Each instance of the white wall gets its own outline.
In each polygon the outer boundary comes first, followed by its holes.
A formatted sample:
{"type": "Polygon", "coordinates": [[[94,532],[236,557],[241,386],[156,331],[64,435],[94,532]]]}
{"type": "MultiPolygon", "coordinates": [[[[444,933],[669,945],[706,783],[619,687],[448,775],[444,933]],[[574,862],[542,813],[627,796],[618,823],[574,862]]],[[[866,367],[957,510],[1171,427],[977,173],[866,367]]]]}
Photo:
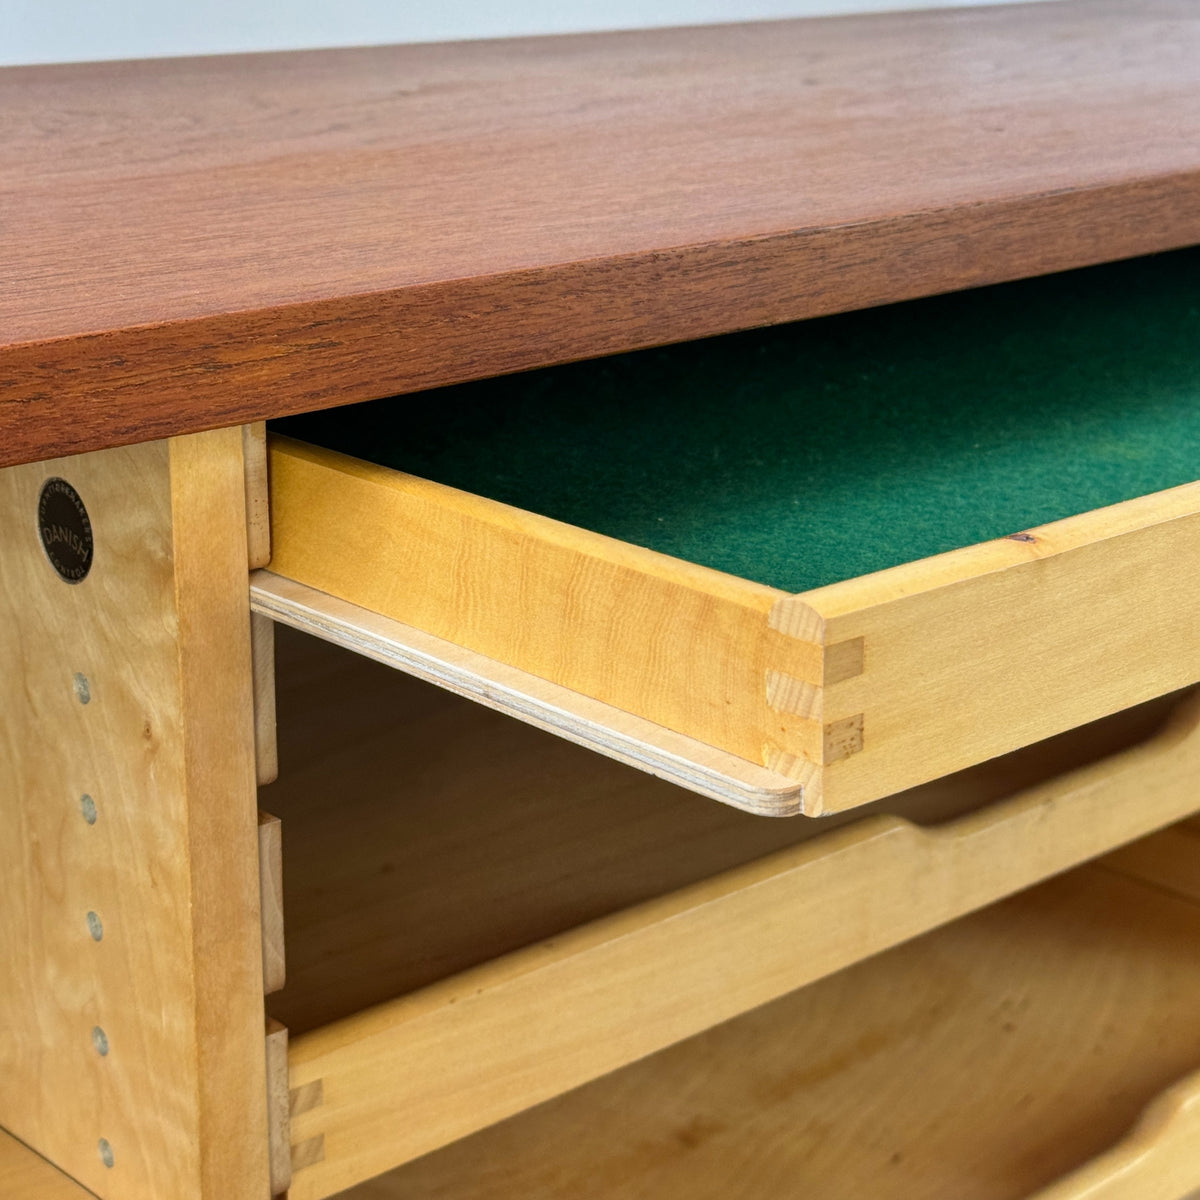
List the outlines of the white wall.
{"type": "Polygon", "coordinates": [[[989,3],[997,0],[464,0],[458,4],[445,0],[0,0],[0,64],[70,61],[484,37],[672,25],[860,11],[989,3]]]}

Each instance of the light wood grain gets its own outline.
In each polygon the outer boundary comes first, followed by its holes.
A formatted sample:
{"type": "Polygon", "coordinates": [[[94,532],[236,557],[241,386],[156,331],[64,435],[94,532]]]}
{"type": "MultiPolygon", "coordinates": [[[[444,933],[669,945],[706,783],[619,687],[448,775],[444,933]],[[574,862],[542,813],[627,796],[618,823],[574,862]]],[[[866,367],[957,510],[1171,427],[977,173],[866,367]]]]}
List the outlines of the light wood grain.
{"type": "Polygon", "coordinates": [[[1177,1084],[1150,1106],[1132,1133],[1112,1149],[1053,1186],[1039,1193],[1035,1200],[1142,1200],[1150,1196],[1181,1200],[1196,1200],[1200,1193],[1200,1167],[1197,1162],[1196,1147],[1200,1138],[1200,1071],[1177,1084]]]}
{"type": "Polygon", "coordinates": [[[283,1196],[290,1186],[292,1175],[291,1163],[290,1102],[287,1058],[288,1030],[279,1021],[268,1019],[266,1025],[266,1064],[270,1175],[270,1196],[275,1197],[283,1196]]]}
{"type": "Polygon", "coordinates": [[[293,1197],[317,1200],[717,1023],[1194,810],[1194,777],[1200,745],[1200,714],[1193,699],[1181,707],[1165,731],[1119,756],[1067,773],[938,829],[924,831],[897,817],[873,817],[589,924],[293,1039],[290,1051],[292,1088],[321,1084],[322,1102],[292,1120],[294,1144],[322,1139],[323,1161],[296,1171],[293,1197]],[[1119,802],[1136,788],[1138,805],[1119,802]]]}
{"type": "Polygon", "coordinates": [[[1123,1140],[1147,1104],[1200,1063],[1200,1028],[1194,999],[1200,986],[1200,909],[1150,887],[1086,867],[813,985],[544,1106],[344,1194],[343,1200],[508,1200],[639,1200],[643,1198],[859,1200],[1101,1200],[1180,1200],[1200,1184],[1194,1137],[1195,1080],[1175,1094],[1127,1141],[1123,1140]],[[1054,1182],[1118,1142],[1120,1147],[1059,1186],[1054,1182]]]}
{"type": "Polygon", "coordinates": [[[262,1198],[266,1185],[261,969],[250,698],[244,499],[240,432],[234,430],[0,472],[0,522],[5,553],[0,585],[0,743],[0,870],[5,896],[0,911],[0,1123],[107,1200],[262,1198]],[[88,508],[96,542],[92,572],[79,584],[67,585],[51,570],[39,544],[34,516],[41,483],[57,474],[75,485],[88,508]],[[112,1148],[112,1168],[101,1161],[101,1138],[112,1148]]]}
{"type": "Polygon", "coordinates": [[[1185,686],[1200,677],[1200,630],[1189,599],[1200,589],[1200,484],[1185,485],[1003,538],[794,596],[467,493],[280,437],[271,444],[273,572],[366,608],[775,772],[801,784],[800,811],[812,815],[856,807],[1185,686]]]}
{"type": "Polygon", "coordinates": [[[200,1196],[261,1200],[268,1176],[263,1040],[263,982],[252,666],[246,573],[247,554],[244,464],[241,431],[231,428],[169,441],[177,653],[183,721],[178,735],[186,766],[188,856],[195,997],[196,1068],[199,1117],[200,1196]]]}
{"type": "Polygon", "coordinates": [[[493,42],[4,70],[1,77],[3,211],[16,229],[0,311],[0,463],[281,414],[1161,250],[1200,241],[1200,161],[1195,70],[1200,31],[1190,0],[1068,0],[1054,4],[493,42]]]}
{"type": "Polygon", "coordinates": [[[769,631],[768,614],[785,593],[323,449],[277,437],[271,449],[273,574],[302,583],[708,744],[761,766],[768,713],[764,675],[769,665],[806,676],[819,670],[820,648],[769,631]]]}
{"type": "Polygon", "coordinates": [[[825,834],[860,817],[888,814],[926,827],[952,820],[1145,741],[1157,734],[1180,699],[1172,696],[852,813],[814,820],[768,821],[698,797],[358,655],[282,627],[279,632],[282,777],[270,794],[287,830],[285,897],[288,933],[288,985],[271,999],[271,1010],[300,1034],[595,920],[825,834]],[[453,864],[453,886],[447,886],[447,864],[453,864]]]}
{"type": "MultiPolygon", "coordinates": [[[[854,717],[861,721],[862,741],[851,754],[826,755],[822,771],[806,791],[809,810],[843,808],[957,769],[1196,681],[1200,676],[1200,623],[1194,619],[1191,598],[1200,587],[1200,484],[1188,484],[1000,539],[783,599],[770,615],[773,627],[836,645],[862,638],[864,671],[822,687],[822,719],[827,726],[854,717]]],[[[766,764],[784,770],[792,752],[782,747],[766,754],[766,764]]]]}
{"type": "Polygon", "coordinates": [[[614,759],[689,788],[694,792],[761,815],[790,816],[802,811],[803,784],[594,699],[307,586],[261,570],[251,575],[251,602],[256,620],[268,618],[463,696],[614,759]]]}
{"type": "Polygon", "coordinates": [[[7,1200],[92,1200],[93,1195],[4,1131],[0,1129],[0,1194],[7,1200]]]}
{"type": "Polygon", "coordinates": [[[267,566],[271,558],[267,442],[265,422],[256,422],[243,426],[243,450],[246,484],[246,510],[248,561],[252,569],[267,566]]]}
{"type": "Polygon", "coordinates": [[[251,613],[251,634],[255,755],[257,784],[262,787],[272,783],[278,776],[277,722],[276,717],[274,647],[275,622],[261,615],[251,613]]]}
{"type": "Polygon", "coordinates": [[[260,811],[258,815],[258,855],[260,878],[260,901],[262,925],[263,994],[270,995],[282,989],[286,983],[286,951],[283,900],[283,861],[282,824],[278,817],[260,811]]]}

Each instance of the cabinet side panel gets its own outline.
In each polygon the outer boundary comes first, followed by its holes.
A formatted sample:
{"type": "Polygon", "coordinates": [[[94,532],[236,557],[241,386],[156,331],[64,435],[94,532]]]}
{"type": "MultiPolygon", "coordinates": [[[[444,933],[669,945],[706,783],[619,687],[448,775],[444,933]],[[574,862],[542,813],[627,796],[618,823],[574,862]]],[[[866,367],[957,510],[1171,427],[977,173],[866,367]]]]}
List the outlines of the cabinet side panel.
{"type": "MultiPolygon", "coordinates": [[[[246,989],[213,977],[212,926],[224,916],[204,900],[220,885],[205,872],[237,873],[242,857],[254,864],[254,793],[232,745],[216,758],[200,733],[209,715],[195,704],[197,653],[221,634],[237,654],[238,632],[231,605],[192,595],[180,576],[181,490],[172,484],[172,450],[162,442],[0,471],[0,963],[0,1123],[105,1200],[208,1200],[206,1158],[231,1152],[206,1138],[213,1090],[229,1083],[203,1054],[204,996],[218,986],[232,1012],[247,1005],[246,989]],[[38,501],[48,479],[68,482],[87,516],[77,525],[93,543],[90,570],[75,583],[60,578],[44,548],[38,501]],[[250,835],[222,847],[227,864],[195,858],[206,825],[196,817],[218,791],[225,805],[248,807],[250,835]]],[[[243,673],[232,669],[211,701],[241,711],[229,699],[250,688],[248,652],[243,673]]],[[[245,548],[244,516],[211,537],[245,548]]],[[[236,1087],[220,1101],[228,1109],[247,1105],[242,1122],[254,1126],[244,1087],[236,1087]]],[[[250,1162],[241,1163],[250,1190],[229,1190],[222,1197],[263,1196],[250,1162]]],[[[261,1071],[261,1032],[247,1072],[261,1071]]],[[[245,505],[238,445],[235,484],[245,505]]],[[[225,487],[218,471],[203,489],[225,487]]],[[[251,762],[252,723],[243,732],[251,762]]]]}

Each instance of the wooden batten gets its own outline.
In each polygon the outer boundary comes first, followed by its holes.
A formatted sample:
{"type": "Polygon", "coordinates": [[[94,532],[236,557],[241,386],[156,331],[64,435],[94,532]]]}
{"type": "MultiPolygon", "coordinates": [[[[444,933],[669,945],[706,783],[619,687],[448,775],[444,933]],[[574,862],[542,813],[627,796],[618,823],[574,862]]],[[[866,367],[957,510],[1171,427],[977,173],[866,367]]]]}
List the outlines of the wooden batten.
{"type": "Polygon", "coordinates": [[[286,983],[286,962],[284,920],[282,824],[278,818],[260,811],[258,815],[258,839],[262,933],[263,984],[265,996],[282,990],[286,983]]]}
{"type": "Polygon", "coordinates": [[[1192,781],[1200,760],[1200,709],[1194,696],[1180,704],[1165,729],[1132,749],[1029,789],[1001,803],[926,832],[896,817],[873,817],[520,951],[296,1038],[290,1047],[294,1200],[318,1200],[588,1081],[1191,812],[1195,805],[1192,781]],[[1139,804],[1121,803],[1135,789],[1139,804]]]}
{"type": "Polygon", "coordinates": [[[256,778],[259,786],[265,786],[277,780],[279,768],[275,686],[275,627],[273,621],[259,613],[251,613],[251,634],[256,778]]]}
{"type": "Polygon", "coordinates": [[[266,1050],[267,1107],[270,1169],[270,1196],[279,1198],[287,1193],[292,1177],[289,1088],[287,1055],[288,1043],[288,1031],[279,1021],[267,1018],[265,1044],[266,1050]]]}
{"type": "Polygon", "coordinates": [[[246,516],[248,563],[251,569],[268,566],[271,556],[267,438],[265,422],[260,421],[242,426],[246,493],[246,516]]]}

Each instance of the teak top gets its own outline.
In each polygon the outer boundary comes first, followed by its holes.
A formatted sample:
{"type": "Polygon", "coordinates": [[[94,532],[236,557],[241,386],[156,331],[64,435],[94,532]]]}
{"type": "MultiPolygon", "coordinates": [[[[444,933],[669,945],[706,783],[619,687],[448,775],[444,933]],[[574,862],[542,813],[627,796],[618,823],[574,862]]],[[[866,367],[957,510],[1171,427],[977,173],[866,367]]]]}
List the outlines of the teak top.
{"type": "Polygon", "coordinates": [[[1065,0],[1048,4],[519,40],[7,69],[0,72],[0,465],[288,413],[1200,243],[1200,8],[1188,0],[1065,0]]]}

